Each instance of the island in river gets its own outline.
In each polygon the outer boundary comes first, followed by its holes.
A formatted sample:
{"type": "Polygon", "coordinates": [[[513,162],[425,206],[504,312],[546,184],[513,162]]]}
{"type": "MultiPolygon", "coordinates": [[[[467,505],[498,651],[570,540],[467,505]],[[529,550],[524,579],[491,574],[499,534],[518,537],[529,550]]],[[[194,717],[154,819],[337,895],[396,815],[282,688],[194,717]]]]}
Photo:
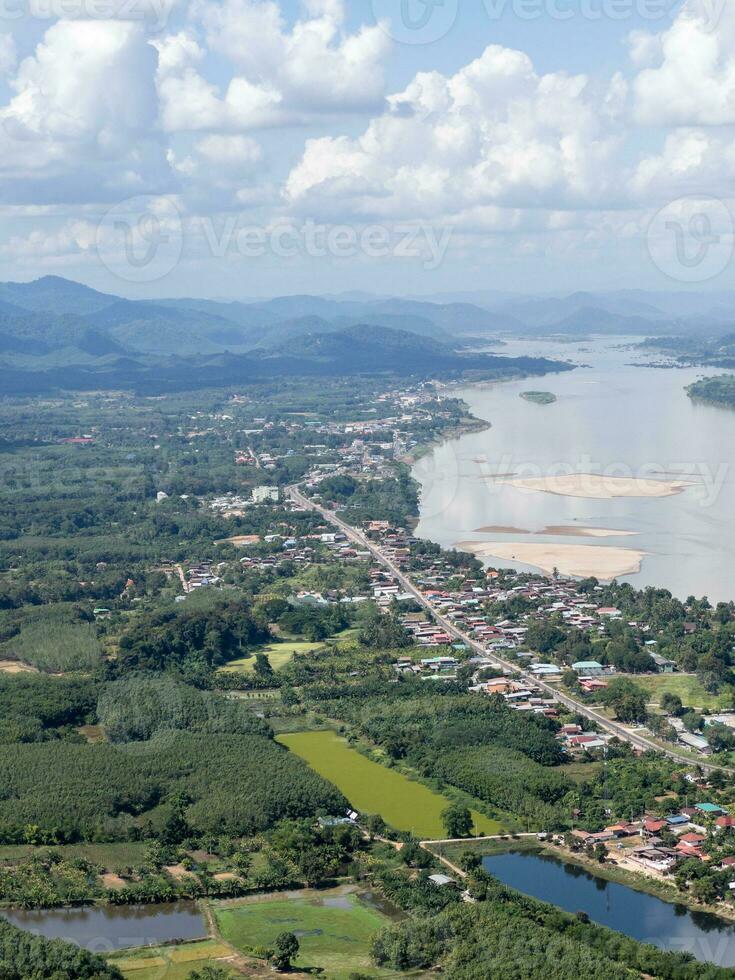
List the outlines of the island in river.
{"type": "Polygon", "coordinates": [[[687,393],[691,399],[735,409],[735,375],[718,375],[712,377],[702,378],[689,385],[686,389],[687,393]]]}
{"type": "Polygon", "coordinates": [[[556,476],[505,479],[504,482],[518,489],[556,494],[564,496],[599,499],[612,499],[618,497],[665,497],[680,493],[692,484],[688,481],[678,480],[666,480],[615,476],[602,473],[570,473],[556,476]]]}
{"type": "Polygon", "coordinates": [[[529,390],[520,393],[520,397],[529,402],[541,405],[547,405],[556,402],[556,396],[552,392],[546,391],[529,390]]]}

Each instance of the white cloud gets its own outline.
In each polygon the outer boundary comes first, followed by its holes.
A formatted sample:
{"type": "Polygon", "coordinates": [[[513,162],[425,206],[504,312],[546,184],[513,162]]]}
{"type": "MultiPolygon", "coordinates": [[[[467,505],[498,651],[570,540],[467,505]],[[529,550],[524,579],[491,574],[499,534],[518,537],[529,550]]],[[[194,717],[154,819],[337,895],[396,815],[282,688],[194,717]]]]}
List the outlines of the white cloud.
{"type": "Polygon", "coordinates": [[[48,30],[32,56],[23,60],[10,84],[16,95],[1,114],[5,129],[22,138],[35,138],[66,141],[95,140],[101,149],[110,150],[127,138],[130,132],[150,129],[155,118],[155,92],[152,84],[155,56],[138,25],[120,22],[60,21],[48,30]]]}
{"type": "Polygon", "coordinates": [[[446,215],[481,205],[498,204],[509,207],[580,207],[605,197],[616,173],[610,163],[617,144],[611,133],[610,113],[621,98],[621,82],[616,82],[615,90],[597,91],[585,76],[560,73],[538,75],[525,53],[491,45],[474,61],[449,78],[435,72],[418,74],[403,93],[388,98],[389,110],[372,121],[361,138],[331,137],[308,140],[302,160],[290,172],[285,189],[286,200],[301,207],[342,206],[363,214],[446,215]]]}
{"type": "Polygon", "coordinates": [[[11,34],[7,33],[0,33],[0,76],[6,75],[15,67],[16,61],[16,53],[14,40],[11,34]]]}
{"type": "Polygon", "coordinates": [[[384,92],[383,64],[391,43],[379,26],[365,26],[350,35],[343,28],[344,11],[341,0],[312,0],[306,7],[305,16],[288,29],[278,5],[272,0],[224,0],[223,4],[201,0],[193,6],[196,21],[201,24],[209,51],[227,59],[235,68],[223,96],[194,66],[201,61],[201,48],[191,35],[178,35],[156,44],[161,54],[161,91],[164,123],[168,129],[242,129],[304,121],[315,114],[363,111],[380,107],[384,92]],[[188,99],[193,99],[195,111],[190,113],[188,99]]]}
{"type": "Polygon", "coordinates": [[[682,128],[668,134],[661,153],[644,158],[638,163],[632,182],[632,189],[645,201],[663,201],[686,195],[706,193],[727,196],[731,194],[733,168],[735,164],[735,142],[731,136],[712,131],[682,128]]]}
{"type": "Polygon", "coordinates": [[[654,40],[648,40],[642,48],[634,43],[633,51],[644,52],[656,43],[660,44],[661,53],[660,64],[640,72],[634,83],[636,120],[643,125],[661,126],[728,125],[735,123],[735,5],[714,0],[688,0],[670,28],[654,40]]]}
{"type": "Polygon", "coordinates": [[[47,30],[31,55],[23,59],[8,84],[13,95],[0,112],[0,199],[28,203],[43,203],[99,201],[152,189],[163,189],[172,177],[156,127],[157,99],[154,80],[156,53],[147,42],[143,26],[129,21],[59,21],[47,30]]]}
{"type": "Polygon", "coordinates": [[[227,169],[249,167],[261,160],[262,153],[259,144],[253,139],[240,135],[228,135],[212,134],[199,141],[196,146],[197,152],[214,166],[223,167],[227,169]]]}

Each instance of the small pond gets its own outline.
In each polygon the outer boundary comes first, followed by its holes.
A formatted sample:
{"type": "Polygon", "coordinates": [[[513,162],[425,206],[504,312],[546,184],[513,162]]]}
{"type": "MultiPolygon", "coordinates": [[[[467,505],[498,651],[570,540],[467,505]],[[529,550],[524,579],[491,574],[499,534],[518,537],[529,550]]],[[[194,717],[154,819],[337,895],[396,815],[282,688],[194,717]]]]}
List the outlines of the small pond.
{"type": "Polygon", "coordinates": [[[160,943],[175,939],[193,939],[206,937],[207,932],[203,917],[196,903],[188,901],[150,905],[138,905],[70,908],[46,910],[1,910],[1,914],[14,925],[50,939],[59,938],[75,943],[91,951],[103,953],[118,949],[160,943]]]}

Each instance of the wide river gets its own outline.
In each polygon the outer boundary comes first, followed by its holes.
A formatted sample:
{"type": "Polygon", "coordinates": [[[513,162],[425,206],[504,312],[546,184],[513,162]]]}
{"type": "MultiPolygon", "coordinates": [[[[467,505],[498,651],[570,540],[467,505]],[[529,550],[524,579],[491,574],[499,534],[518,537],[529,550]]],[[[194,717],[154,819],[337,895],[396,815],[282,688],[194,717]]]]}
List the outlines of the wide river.
{"type": "Polygon", "coordinates": [[[422,488],[418,534],[451,548],[461,542],[490,542],[503,551],[503,558],[482,556],[487,565],[539,570],[530,563],[528,546],[543,545],[549,554],[561,545],[561,553],[588,556],[603,553],[578,549],[613,549],[640,561],[640,571],[617,576],[637,586],[662,585],[679,597],[707,595],[713,601],[735,598],[734,556],[735,552],[735,410],[692,402],[684,387],[699,377],[723,372],[704,369],[664,369],[640,366],[658,355],[634,352],[621,337],[571,343],[515,340],[501,351],[504,355],[540,355],[584,364],[571,372],[510,382],[459,388],[456,393],[467,402],[473,414],[491,424],[490,428],[447,441],[422,458],[412,471],[422,488]],[[680,480],[688,485],[680,492],[664,497],[618,496],[607,499],[563,495],[513,486],[506,480],[576,474],[651,480],[680,480]],[[550,391],[558,398],[554,404],[540,405],[518,396],[528,390],[550,391]],[[605,530],[629,533],[604,536],[605,530]]]}
{"type": "Polygon", "coordinates": [[[691,953],[696,959],[713,962],[720,966],[735,966],[735,925],[714,915],[689,910],[682,906],[670,904],[656,897],[592,875],[583,868],[550,857],[521,852],[488,856],[483,859],[483,867],[506,885],[572,912],[586,912],[592,920],[638,940],[670,951],[691,953]]]}

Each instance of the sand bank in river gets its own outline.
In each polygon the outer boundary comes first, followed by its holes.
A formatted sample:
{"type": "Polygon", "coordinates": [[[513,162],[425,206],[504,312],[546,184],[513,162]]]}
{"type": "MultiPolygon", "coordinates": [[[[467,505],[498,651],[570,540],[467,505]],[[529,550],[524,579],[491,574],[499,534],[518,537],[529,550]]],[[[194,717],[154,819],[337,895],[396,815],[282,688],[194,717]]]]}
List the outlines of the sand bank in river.
{"type": "Polygon", "coordinates": [[[638,532],[625,530],[591,527],[580,525],[549,525],[538,531],[500,525],[492,525],[475,529],[477,533],[526,534],[583,537],[592,537],[599,538],[636,535],[638,532]]]}
{"type": "Polygon", "coordinates": [[[483,558],[496,558],[506,561],[515,561],[536,567],[547,573],[551,573],[555,567],[563,574],[578,577],[594,576],[605,581],[625,575],[635,574],[640,571],[641,563],[646,553],[635,549],[592,545],[524,542],[488,542],[466,541],[458,543],[457,548],[483,558]]]}
{"type": "Polygon", "coordinates": [[[566,496],[602,499],[609,499],[617,497],[644,497],[653,498],[670,496],[681,492],[693,484],[689,481],[648,479],[612,476],[601,474],[578,473],[556,476],[510,479],[501,481],[520,489],[543,492],[566,496]]]}

